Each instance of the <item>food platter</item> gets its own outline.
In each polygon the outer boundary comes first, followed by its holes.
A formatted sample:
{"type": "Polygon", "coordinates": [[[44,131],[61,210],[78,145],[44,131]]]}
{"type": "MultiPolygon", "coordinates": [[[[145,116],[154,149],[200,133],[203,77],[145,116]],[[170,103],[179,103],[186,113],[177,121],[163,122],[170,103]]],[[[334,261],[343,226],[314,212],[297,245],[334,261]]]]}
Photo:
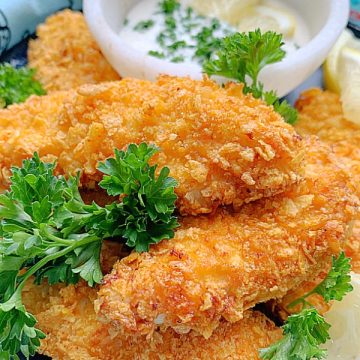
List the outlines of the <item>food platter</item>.
{"type": "MultiPolygon", "coordinates": [[[[142,0],[136,1],[84,0],[84,12],[78,11],[81,4],[72,1],[43,15],[35,34],[18,28],[18,42],[0,56],[0,181],[0,279],[0,328],[0,357],[26,359],[93,360],[249,359],[277,360],[294,359],[360,359],[360,349],[357,343],[360,293],[360,231],[359,222],[360,130],[359,126],[360,42],[350,30],[344,30],[349,6],[348,0],[318,0],[324,12],[316,23],[311,1],[283,3],[277,0],[196,0],[142,0]]],[[[13,41],[10,24],[0,8],[0,46],[9,48],[13,41]]]]}

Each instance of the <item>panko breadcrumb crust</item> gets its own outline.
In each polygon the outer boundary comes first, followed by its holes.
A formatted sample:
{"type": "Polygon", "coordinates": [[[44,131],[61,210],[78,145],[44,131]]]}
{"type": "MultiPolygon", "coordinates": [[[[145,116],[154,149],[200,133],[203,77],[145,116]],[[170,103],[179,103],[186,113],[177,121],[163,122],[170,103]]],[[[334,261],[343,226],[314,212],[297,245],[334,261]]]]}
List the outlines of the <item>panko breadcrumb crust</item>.
{"type": "Polygon", "coordinates": [[[212,213],[219,205],[233,205],[236,209],[245,203],[280,193],[301,181],[304,151],[303,143],[300,136],[270,107],[249,95],[243,95],[241,85],[230,84],[226,89],[207,79],[197,81],[186,78],[162,76],[155,82],[131,79],[96,85],[86,85],[62,95],[62,105],[56,94],[39,98],[33,97],[23,104],[0,110],[0,123],[11,124],[0,129],[0,168],[3,174],[2,183],[6,187],[6,174],[11,165],[19,165],[24,157],[29,157],[37,150],[42,157],[56,158],[58,162],[58,171],[65,174],[81,172],[81,184],[87,188],[94,188],[102,175],[97,169],[98,162],[112,156],[115,148],[123,149],[131,143],[147,142],[156,144],[162,151],[152,159],[159,167],[168,166],[173,177],[179,182],[176,192],[179,198],[177,205],[182,214],[212,213]],[[34,107],[36,107],[38,121],[33,123],[34,107]]]}
{"type": "MultiPolygon", "coordinates": [[[[334,152],[339,158],[339,163],[349,172],[351,181],[358,196],[360,196],[360,126],[353,123],[345,119],[340,101],[340,97],[336,94],[318,89],[310,89],[301,95],[296,104],[299,111],[299,118],[295,127],[300,134],[306,135],[310,134],[317,135],[323,141],[331,145],[334,152]]],[[[346,254],[352,258],[352,263],[353,271],[360,273],[360,210],[359,208],[357,220],[353,223],[352,236],[348,238],[345,246],[346,254]]]]}
{"type": "MultiPolygon", "coordinates": [[[[54,360],[193,360],[259,360],[258,353],[259,349],[266,347],[281,338],[282,331],[262,314],[256,311],[247,311],[242,320],[235,324],[223,322],[208,341],[194,333],[182,335],[176,333],[170,329],[165,332],[156,332],[152,340],[147,340],[143,337],[126,338],[119,335],[115,335],[111,327],[98,321],[94,308],[94,302],[97,289],[88,287],[84,282],[66,287],[62,285],[50,286],[46,284],[38,285],[28,282],[23,291],[24,304],[36,317],[38,321],[38,326],[46,335],[46,339],[42,340],[40,353],[50,356],[54,360]]],[[[116,243],[104,242],[102,253],[102,270],[107,273],[121,250],[120,246],[116,243]]]]}
{"type": "Polygon", "coordinates": [[[102,82],[119,80],[120,76],[115,71],[104,57],[101,52],[97,44],[91,35],[82,13],[69,10],[64,10],[47,18],[44,24],[39,25],[36,32],[37,38],[29,41],[28,57],[29,67],[36,69],[36,79],[40,81],[49,93],[55,91],[72,89],[83,84],[94,84],[102,82]]]}
{"type": "Polygon", "coordinates": [[[330,264],[332,255],[339,253],[348,232],[359,203],[351,188],[346,185],[349,181],[346,171],[342,170],[328,146],[313,138],[308,140],[306,156],[307,161],[305,180],[296,187],[280,195],[258,201],[244,206],[235,214],[222,209],[212,216],[188,218],[183,219],[181,228],[175,233],[175,238],[152,247],[148,253],[130,255],[115,264],[112,273],[106,276],[99,292],[96,308],[103,321],[109,321],[119,333],[151,335],[155,329],[170,327],[181,333],[193,330],[208,338],[220,323],[222,318],[231,322],[240,321],[245,310],[270,299],[281,298],[291,289],[312,278],[330,264]]]}
{"type": "Polygon", "coordinates": [[[5,109],[0,109],[0,190],[9,187],[10,166],[20,166],[22,160],[31,156],[36,150],[41,154],[52,154],[44,158],[44,160],[54,161],[54,156],[59,155],[62,148],[62,140],[57,128],[52,124],[56,118],[57,113],[61,107],[68,93],[64,92],[57,92],[50,95],[44,96],[31,96],[24,104],[14,104],[5,109]]]}

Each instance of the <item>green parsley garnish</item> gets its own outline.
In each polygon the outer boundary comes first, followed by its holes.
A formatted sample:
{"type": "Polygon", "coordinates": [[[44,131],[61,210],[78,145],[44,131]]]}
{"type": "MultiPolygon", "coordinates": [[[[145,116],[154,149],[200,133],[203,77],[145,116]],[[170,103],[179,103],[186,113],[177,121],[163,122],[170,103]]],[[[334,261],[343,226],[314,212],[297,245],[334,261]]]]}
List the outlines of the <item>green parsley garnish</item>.
{"type": "Polygon", "coordinates": [[[196,43],[196,50],[194,54],[194,58],[198,58],[201,61],[209,60],[214,52],[220,48],[221,43],[221,39],[215,36],[214,37],[214,32],[219,29],[220,25],[219,21],[217,19],[213,19],[210,27],[202,27],[201,31],[194,36],[196,43]]]}
{"type": "Polygon", "coordinates": [[[314,294],[318,294],[323,297],[326,302],[333,300],[341,301],[345,295],[353,290],[351,283],[351,278],[350,274],[351,269],[350,258],[347,258],[343,252],[337,258],[333,257],[332,261],[332,265],[331,269],[324,280],[311,291],[289,304],[288,307],[291,308],[299,304],[303,304],[303,307],[308,306],[312,306],[305,300],[310,296],[314,294]]]}
{"type": "Polygon", "coordinates": [[[216,56],[203,64],[203,71],[210,76],[215,75],[236,80],[244,84],[244,94],[252,93],[255,98],[261,98],[269,105],[273,105],[275,110],[279,112],[283,117],[285,121],[292,124],[297,120],[297,113],[295,109],[285,101],[280,102],[277,97],[275,92],[265,92],[262,83],[258,81],[258,77],[261,70],[267,65],[281,61],[284,57],[285,53],[281,48],[283,44],[282,39],[282,35],[269,31],[263,34],[259,29],[247,33],[237,33],[228,36],[221,40],[219,51],[216,52],[216,56]],[[248,82],[248,77],[251,81],[250,85],[248,82]]]}
{"type": "Polygon", "coordinates": [[[318,294],[322,296],[326,302],[333,300],[341,301],[345,295],[353,290],[351,283],[350,268],[351,270],[350,259],[346,257],[342,252],[337,258],[333,256],[332,263],[332,267],[327,276],[323,281],[310,292],[306,294],[289,305],[289,308],[302,303],[302,310],[297,314],[289,316],[283,328],[284,337],[278,342],[265,349],[260,349],[260,358],[266,360],[299,360],[324,359],[327,353],[325,349],[319,347],[330,339],[329,330],[330,326],[318,312],[306,299],[313,294],[318,294]]]}
{"type": "Polygon", "coordinates": [[[156,165],[149,165],[149,160],[159,150],[154,146],[143,143],[138,146],[133,144],[128,147],[126,151],[115,150],[115,157],[107,160],[99,165],[99,170],[105,174],[99,185],[106,190],[109,195],[118,196],[121,200],[102,207],[94,203],[87,205],[83,202],[78,189],[78,177],[66,178],[54,175],[55,164],[43,163],[36,153],[32,159],[24,160],[22,168],[13,167],[10,190],[0,195],[0,235],[3,239],[0,243],[0,358],[5,360],[16,359],[19,352],[27,357],[34,354],[44,336],[42,332],[35,328],[36,320],[25,308],[22,302],[22,290],[28,278],[33,277],[39,285],[46,277],[50,284],[62,282],[67,284],[78,282],[81,277],[91,286],[101,281],[100,252],[103,239],[123,239],[126,244],[138,251],[148,251],[149,245],[174,237],[174,228],[178,226],[174,213],[176,196],[174,192],[176,181],[169,176],[169,169],[165,167],[158,172],[156,165]]]}
{"type": "Polygon", "coordinates": [[[0,108],[6,107],[14,103],[19,103],[23,102],[31,95],[43,95],[46,93],[42,86],[39,82],[34,79],[35,70],[24,67],[17,69],[13,67],[7,63],[2,63],[0,66],[0,108]]]}
{"type": "Polygon", "coordinates": [[[164,14],[169,15],[173,14],[175,10],[176,10],[180,7],[180,3],[176,0],[162,0],[159,5],[160,5],[160,8],[164,14]]]}
{"type": "Polygon", "coordinates": [[[148,53],[148,55],[159,58],[160,59],[164,59],[166,57],[164,53],[162,52],[151,50],[148,53]]]}
{"type": "Polygon", "coordinates": [[[209,58],[214,51],[218,49],[220,41],[219,35],[224,36],[230,32],[229,27],[218,20],[214,18],[207,18],[198,14],[190,7],[183,7],[178,1],[161,1],[158,3],[159,11],[154,14],[162,16],[159,22],[162,27],[156,39],[160,49],[151,51],[147,54],[158,57],[159,53],[163,55],[161,58],[166,58],[173,62],[184,62],[186,58],[183,51],[189,52],[191,57],[200,63],[209,58]]]}
{"type": "Polygon", "coordinates": [[[178,50],[179,49],[185,48],[187,47],[187,43],[185,41],[181,40],[179,41],[177,41],[168,46],[168,48],[170,52],[174,52],[178,50]]]}
{"type": "Polygon", "coordinates": [[[135,24],[134,30],[136,31],[143,32],[151,28],[155,25],[155,22],[152,20],[146,20],[144,21],[140,21],[136,26],[135,24]]]}
{"type": "Polygon", "coordinates": [[[169,60],[174,63],[179,63],[184,62],[185,58],[183,56],[179,55],[180,56],[176,56],[173,58],[169,60]]]}
{"type": "Polygon", "coordinates": [[[330,339],[328,331],[330,326],[321,315],[313,308],[311,309],[303,309],[300,313],[290,316],[283,328],[284,337],[280,341],[266,349],[260,350],[260,358],[266,360],[300,360],[323,359],[326,355],[326,350],[320,348],[319,346],[323,344],[330,339]]]}

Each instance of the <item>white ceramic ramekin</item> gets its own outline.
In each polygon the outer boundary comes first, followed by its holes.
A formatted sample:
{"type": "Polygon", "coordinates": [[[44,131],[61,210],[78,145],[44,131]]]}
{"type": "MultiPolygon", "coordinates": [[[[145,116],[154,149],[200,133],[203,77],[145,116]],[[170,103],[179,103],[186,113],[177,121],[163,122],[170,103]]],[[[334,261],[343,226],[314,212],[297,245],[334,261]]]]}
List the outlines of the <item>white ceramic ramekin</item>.
{"type": "MultiPolygon", "coordinates": [[[[309,28],[312,39],[304,46],[289,55],[281,62],[269,66],[262,71],[260,78],[264,83],[267,89],[276,89],[280,97],[287,94],[299,85],[321,65],[340,34],[346,25],[349,13],[349,0],[283,0],[298,11],[309,28]]],[[[135,48],[131,47],[118,34],[128,12],[139,0],[83,0],[84,13],[91,32],[108,60],[121,76],[154,80],[161,73],[182,76],[189,76],[196,79],[202,78],[202,74],[196,66],[172,63],[168,61],[150,56],[135,48]]]]}

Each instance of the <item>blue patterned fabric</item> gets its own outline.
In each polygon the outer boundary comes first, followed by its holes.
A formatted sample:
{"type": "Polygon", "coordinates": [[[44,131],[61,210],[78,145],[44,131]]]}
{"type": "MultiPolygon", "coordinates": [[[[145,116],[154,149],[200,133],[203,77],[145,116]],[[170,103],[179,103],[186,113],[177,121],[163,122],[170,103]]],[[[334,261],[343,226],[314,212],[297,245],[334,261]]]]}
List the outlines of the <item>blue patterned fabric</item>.
{"type": "Polygon", "coordinates": [[[7,50],[19,43],[24,39],[28,38],[29,35],[34,33],[37,25],[43,21],[49,15],[59,10],[69,7],[73,9],[80,10],[82,7],[82,0],[0,0],[0,56],[7,50]]]}

